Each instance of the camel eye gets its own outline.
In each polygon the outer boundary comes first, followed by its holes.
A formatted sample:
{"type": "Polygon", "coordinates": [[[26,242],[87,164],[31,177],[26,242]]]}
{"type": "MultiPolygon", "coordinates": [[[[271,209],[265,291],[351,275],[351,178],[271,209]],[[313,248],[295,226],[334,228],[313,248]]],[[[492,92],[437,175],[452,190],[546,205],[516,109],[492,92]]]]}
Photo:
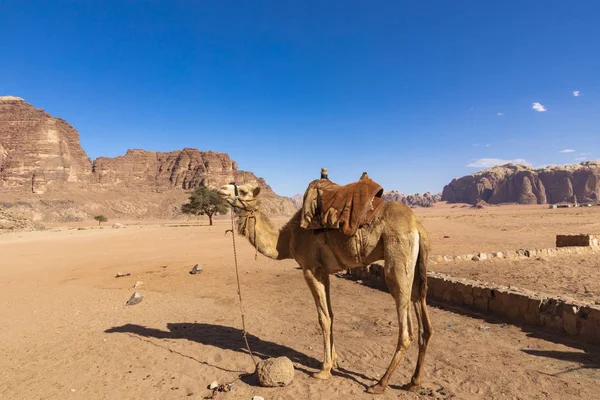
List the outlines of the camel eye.
{"type": "Polygon", "coordinates": [[[247,191],[243,190],[240,190],[239,193],[244,196],[247,194],[247,191]]]}

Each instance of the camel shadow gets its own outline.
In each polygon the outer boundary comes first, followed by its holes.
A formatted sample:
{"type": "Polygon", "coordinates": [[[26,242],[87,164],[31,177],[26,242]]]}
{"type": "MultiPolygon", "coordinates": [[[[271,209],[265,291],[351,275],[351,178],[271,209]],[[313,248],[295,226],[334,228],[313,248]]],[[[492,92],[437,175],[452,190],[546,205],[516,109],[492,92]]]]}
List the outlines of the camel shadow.
{"type": "MultiPolygon", "coordinates": [[[[241,330],[236,328],[214,324],[200,323],[167,323],[167,331],[133,324],[127,324],[111,328],[104,331],[106,333],[125,333],[140,338],[168,339],[172,340],[181,339],[193,341],[201,344],[248,354],[244,341],[241,330]]],[[[254,356],[261,359],[284,356],[289,358],[293,362],[296,369],[308,375],[313,372],[303,367],[318,370],[321,365],[320,361],[290,347],[261,339],[254,335],[247,333],[248,342],[254,356]]],[[[365,384],[359,381],[356,377],[368,380],[372,380],[365,376],[346,369],[339,369],[332,374],[353,380],[366,388],[365,384]]],[[[159,345],[153,342],[149,343],[163,348],[171,352],[194,360],[199,363],[223,370],[234,372],[208,363],[159,345]]],[[[247,376],[244,380],[247,384],[256,385],[255,379],[247,376]]]]}

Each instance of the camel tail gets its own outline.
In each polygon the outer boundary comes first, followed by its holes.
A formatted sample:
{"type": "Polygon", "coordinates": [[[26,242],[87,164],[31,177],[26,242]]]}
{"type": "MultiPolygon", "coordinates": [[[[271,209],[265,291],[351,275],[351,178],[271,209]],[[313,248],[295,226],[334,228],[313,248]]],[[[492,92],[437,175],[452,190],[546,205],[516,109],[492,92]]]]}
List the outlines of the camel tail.
{"type": "Polygon", "coordinates": [[[422,227],[420,225],[419,230],[419,251],[416,265],[417,271],[415,271],[415,275],[413,287],[413,290],[417,290],[416,296],[420,299],[424,299],[427,294],[427,267],[429,252],[429,243],[427,235],[422,227]]]}

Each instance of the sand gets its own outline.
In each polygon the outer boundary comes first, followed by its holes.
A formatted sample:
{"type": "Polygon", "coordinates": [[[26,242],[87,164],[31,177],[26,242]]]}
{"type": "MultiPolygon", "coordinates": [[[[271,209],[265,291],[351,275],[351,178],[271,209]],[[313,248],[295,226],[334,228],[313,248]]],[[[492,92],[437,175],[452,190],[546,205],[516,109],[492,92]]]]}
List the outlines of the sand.
{"type": "MultiPolygon", "coordinates": [[[[0,399],[200,399],[210,394],[205,387],[213,381],[233,381],[239,373],[252,368],[243,344],[230,236],[223,235],[228,222],[218,220],[215,226],[164,226],[161,221],[118,229],[70,229],[0,234],[0,399]],[[124,307],[137,281],[143,281],[143,302],[135,306],[124,307]],[[196,276],[187,273],[198,262],[205,270],[196,276]],[[116,272],[131,271],[131,276],[115,279],[116,272]]],[[[294,260],[274,261],[261,256],[254,262],[254,249],[243,240],[238,241],[238,252],[251,349],[260,357],[288,356],[296,365],[296,378],[289,387],[272,389],[260,388],[250,379],[235,381],[232,392],[220,394],[219,399],[249,399],[256,394],[268,399],[371,399],[363,390],[382,375],[392,355],[397,336],[397,324],[391,295],[344,279],[332,278],[332,298],[335,315],[334,334],[342,368],[330,381],[317,381],[308,374],[318,369],[322,354],[322,339],[313,301],[294,260]]],[[[410,379],[416,360],[416,343],[411,348],[396,373],[386,394],[376,398],[499,399],[595,399],[600,391],[600,350],[559,335],[430,307],[435,333],[426,362],[422,394],[409,393],[399,387],[410,379]]],[[[600,231],[599,210],[545,210],[540,207],[497,207],[482,210],[454,209],[447,206],[418,211],[432,237],[435,253],[459,253],[523,247],[551,247],[555,232],[600,231]]],[[[520,266],[506,267],[524,287],[534,281],[556,281],[558,276],[538,277],[545,271],[517,273],[520,266]]],[[[557,260],[556,267],[567,264],[576,278],[581,260],[557,260]]],[[[505,271],[474,262],[488,274],[504,277],[505,271]]],[[[468,268],[448,265],[448,272],[468,273],[468,268]]],[[[553,285],[551,289],[574,290],[569,284],[553,285]]],[[[593,262],[582,276],[593,279],[593,262]]],[[[555,264],[545,264],[550,271],[555,264]]]]}

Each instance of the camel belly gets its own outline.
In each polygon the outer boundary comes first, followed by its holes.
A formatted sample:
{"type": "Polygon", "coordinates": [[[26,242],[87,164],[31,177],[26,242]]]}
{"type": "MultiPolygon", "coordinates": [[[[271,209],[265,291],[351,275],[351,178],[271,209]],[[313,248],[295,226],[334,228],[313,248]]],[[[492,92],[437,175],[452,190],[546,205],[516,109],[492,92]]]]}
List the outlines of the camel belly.
{"type": "Polygon", "coordinates": [[[333,273],[350,268],[366,266],[378,260],[383,259],[383,243],[379,240],[374,240],[372,232],[367,232],[363,229],[359,229],[356,234],[352,236],[348,236],[338,231],[327,231],[321,234],[317,235],[322,254],[329,273],[333,273]]]}

